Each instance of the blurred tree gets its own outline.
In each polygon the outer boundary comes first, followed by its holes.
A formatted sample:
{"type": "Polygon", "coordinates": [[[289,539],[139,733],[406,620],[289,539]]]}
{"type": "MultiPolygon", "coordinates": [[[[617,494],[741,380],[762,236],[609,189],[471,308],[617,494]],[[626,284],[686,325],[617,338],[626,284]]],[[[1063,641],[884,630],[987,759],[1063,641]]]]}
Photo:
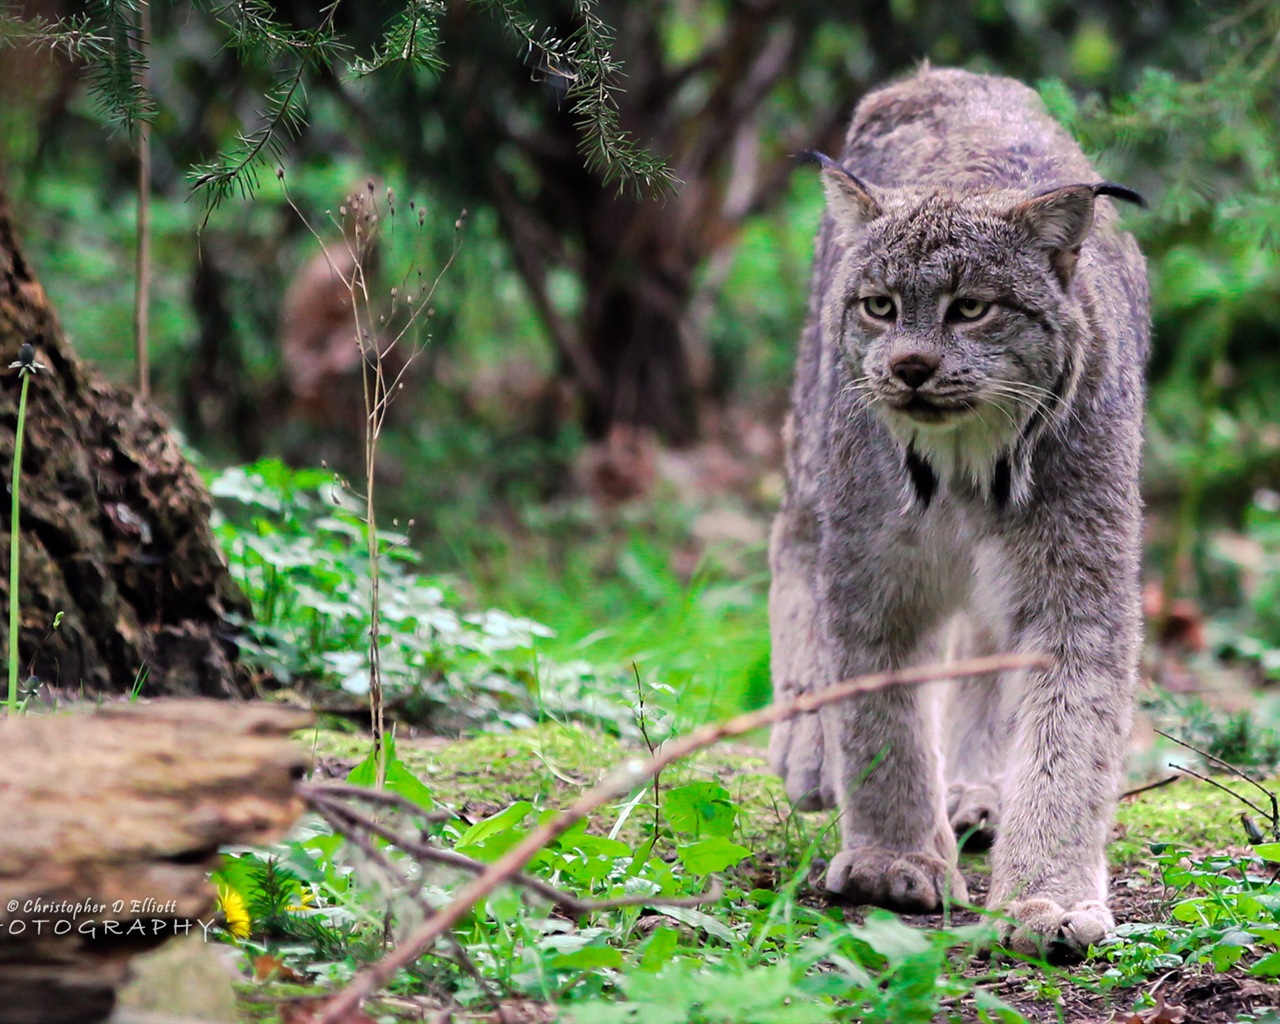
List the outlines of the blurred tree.
{"type": "MultiPolygon", "coordinates": [[[[968,0],[949,5],[897,0],[835,5],[819,0],[674,0],[668,3],[573,0],[386,0],[318,5],[306,0],[243,0],[206,10],[157,3],[154,17],[159,163],[192,167],[202,189],[218,198],[246,188],[255,172],[254,158],[280,156],[293,135],[301,152],[357,148],[425,183],[439,200],[495,209],[508,247],[557,354],[559,372],[582,398],[582,417],[589,436],[602,437],[616,421],[655,429],[676,442],[697,436],[699,400],[714,382],[698,319],[702,296],[718,287],[744,221],[775,204],[785,190],[796,150],[837,147],[845,118],[862,91],[924,59],[986,68],[1030,79],[1056,75],[1071,85],[1127,90],[1147,62],[1200,73],[1216,46],[1214,5],[1191,1],[968,0]],[[308,87],[326,103],[313,124],[306,123],[308,87]],[[676,183],[669,191],[647,153],[665,161],[676,183]],[[221,156],[209,158],[237,124],[246,126],[221,156]]],[[[119,117],[140,104],[123,75],[98,75],[119,117]]],[[[127,0],[103,0],[103,9],[130,8],[127,0]]],[[[205,366],[219,355],[204,345],[205,366]]]]}

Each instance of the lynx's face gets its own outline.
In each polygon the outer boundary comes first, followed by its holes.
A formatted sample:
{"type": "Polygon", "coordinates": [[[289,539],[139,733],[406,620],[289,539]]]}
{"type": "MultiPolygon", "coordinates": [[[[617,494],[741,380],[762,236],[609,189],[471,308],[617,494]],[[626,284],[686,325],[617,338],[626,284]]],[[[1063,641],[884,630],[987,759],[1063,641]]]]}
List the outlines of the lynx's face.
{"type": "Polygon", "coordinates": [[[852,379],[847,384],[906,448],[945,478],[966,477],[986,492],[994,477],[1003,474],[1005,491],[1018,488],[1018,452],[1053,419],[1075,386],[1080,360],[1075,348],[1079,310],[1070,290],[1072,274],[1093,215],[1095,186],[1068,186],[1035,198],[1013,191],[962,193],[936,189],[872,189],[832,164],[825,170],[829,209],[837,225],[838,269],[824,313],[827,337],[835,337],[852,379]]]}
{"type": "Polygon", "coordinates": [[[900,432],[931,435],[970,430],[993,436],[1018,433],[1042,400],[1052,393],[1065,361],[1061,308],[1066,295],[1054,276],[1048,256],[1029,245],[1013,224],[989,213],[984,204],[935,196],[900,198],[900,208],[871,223],[846,253],[839,339],[861,395],[900,432]]]}

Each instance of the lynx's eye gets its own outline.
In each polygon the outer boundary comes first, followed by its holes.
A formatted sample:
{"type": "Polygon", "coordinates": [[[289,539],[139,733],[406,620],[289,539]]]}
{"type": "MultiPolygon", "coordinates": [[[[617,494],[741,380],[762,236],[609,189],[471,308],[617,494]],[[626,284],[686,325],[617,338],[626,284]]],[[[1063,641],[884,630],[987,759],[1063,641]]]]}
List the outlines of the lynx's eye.
{"type": "Polygon", "coordinates": [[[963,321],[975,321],[980,319],[991,309],[991,303],[982,300],[970,298],[960,298],[952,303],[948,311],[952,318],[963,321]]]}
{"type": "Polygon", "coordinates": [[[886,320],[891,319],[895,316],[895,306],[893,301],[889,296],[875,295],[862,298],[862,307],[871,318],[886,320]]]}

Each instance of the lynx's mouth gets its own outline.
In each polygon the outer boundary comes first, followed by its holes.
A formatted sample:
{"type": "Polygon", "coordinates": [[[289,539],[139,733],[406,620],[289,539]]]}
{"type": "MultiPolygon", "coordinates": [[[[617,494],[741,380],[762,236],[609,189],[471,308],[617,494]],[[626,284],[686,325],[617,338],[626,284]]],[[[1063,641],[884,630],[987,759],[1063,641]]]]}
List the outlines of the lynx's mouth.
{"type": "Polygon", "coordinates": [[[972,411],[968,404],[945,404],[930,400],[916,394],[894,404],[893,409],[918,423],[925,424],[941,424],[962,418],[972,411]]]}

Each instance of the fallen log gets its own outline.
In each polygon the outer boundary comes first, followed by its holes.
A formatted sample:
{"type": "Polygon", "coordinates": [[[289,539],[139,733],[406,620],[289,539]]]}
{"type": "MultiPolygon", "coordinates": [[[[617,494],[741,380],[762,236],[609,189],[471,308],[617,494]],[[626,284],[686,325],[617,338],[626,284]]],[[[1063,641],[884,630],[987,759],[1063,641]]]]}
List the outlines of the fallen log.
{"type": "Polygon", "coordinates": [[[206,935],[213,920],[214,893],[206,878],[224,844],[269,842],[279,838],[304,809],[293,785],[309,764],[306,751],[287,737],[310,720],[305,712],[271,706],[230,704],[209,700],[178,700],[154,703],[106,705],[91,713],[12,717],[0,721],[0,1018],[9,1024],[90,1024],[111,1014],[117,988],[127,979],[129,959],[174,937],[206,935]]]}

